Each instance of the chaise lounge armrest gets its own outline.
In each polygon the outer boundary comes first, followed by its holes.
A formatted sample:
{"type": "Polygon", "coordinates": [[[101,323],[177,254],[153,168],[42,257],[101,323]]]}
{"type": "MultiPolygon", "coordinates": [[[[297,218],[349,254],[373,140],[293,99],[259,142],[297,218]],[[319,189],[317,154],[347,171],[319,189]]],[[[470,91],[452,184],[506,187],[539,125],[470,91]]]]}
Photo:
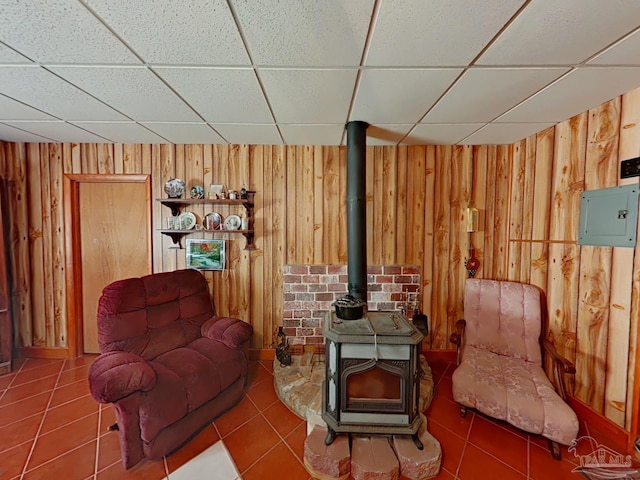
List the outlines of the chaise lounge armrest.
{"type": "Polygon", "coordinates": [[[253,329],[251,325],[239,319],[228,317],[213,317],[203,324],[201,328],[202,336],[212,339],[220,341],[230,348],[239,349],[246,342],[250,340],[253,333],[253,329]]]}
{"type": "Polygon", "coordinates": [[[451,343],[456,344],[456,364],[459,365],[461,358],[461,350],[464,332],[466,325],[466,321],[463,319],[457,321],[455,327],[456,331],[451,334],[449,339],[451,343]]]}
{"type": "Polygon", "coordinates": [[[545,351],[548,355],[552,363],[554,381],[556,389],[561,398],[566,401],[567,399],[567,388],[565,380],[565,374],[576,374],[575,366],[570,361],[559,354],[551,341],[547,339],[542,339],[541,343],[545,351]]]}
{"type": "Polygon", "coordinates": [[[100,355],[92,364],[89,371],[89,382],[91,393],[95,400],[102,403],[113,403],[137,391],[150,391],[156,384],[156,374],[152,367],[143,359],[139,356],[131,353],[119,351],[114,351],[100,355]]]}

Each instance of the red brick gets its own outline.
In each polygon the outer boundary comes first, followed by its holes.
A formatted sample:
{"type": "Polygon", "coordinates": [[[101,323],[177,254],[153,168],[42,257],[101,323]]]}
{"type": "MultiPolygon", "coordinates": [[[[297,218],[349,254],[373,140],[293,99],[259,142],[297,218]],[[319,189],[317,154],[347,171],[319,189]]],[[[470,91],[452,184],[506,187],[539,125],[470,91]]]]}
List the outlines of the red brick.
{"type": "Polygon", "coordinates": [[[284,321],[284,325],[282,326],[289,328],[301,327],[301,320],[297,319],[285,319],[284,321]]]}
{"type": "Polygon", "coordinates": [[[307,318],[311,316],[311,311],[309,310],[294,310],[293,313],[293,317],[296,318],[307,318]]]}
{"type": "MultiPolygon", "coordinates": [[[[324,337],[320,336],[308,336],[304,338],[306,339],[307,344],[316,344],[320,345],[321,343],[324,347],[324,337]]],[[[316,351],[316,353],[321,353],[317,351],[316,351]]],[[[324,352],[325,351],[321,352],[324,353],[324,352]]]]}
{"type": "Polygon", "coordinates": [[[345,284],[349,283],[348,282],[348,275],[344,274],[345,275],[339,275],[338,278],[338,282],[345,284]]]}
{"type": "Polygon", "coordinates": [[[403,275],[396,275],[394,278],[394,283],[406,283],[404,284],[412,283],[412,278],[411,276],[403,275]]]}
{"type": "Polygon", "coordinates": [[[289,273],[294,274],[298,274],[303,275],[308,273],[308,266],[304,265],[289,265],[289,273]]]}
{"type": "Polygon", "coordinates": [[[306,318],[302,320],[302,327],[317,328],[319,327],[319,320],[317,319],[312,319],[306,318]]]}
{"type": "Polygon", "coordinates": [[[309,267],[309,273],[312,274],[326,274],[327,272],[327,266],[324,266],[314,265],[309,267]]]}
{"type": "Polygon", "coordinates": [[[308,286],[308,291],[311,292],[326,292],[328,287],[324,284],[311,284],[309,285],[308,286]]]}
{"type": "Polygon", "coordinates": [[[305,336],[311,336],[315,334],[315,332],[313,328],[298,328],[296,334],[296,336],[304,337],[305,336]]]}
{"type": "Polygon", "coordinates": [[[315,426],[304,442],[304,464],[308,472],[315,478],[331,479],[348,478],[350,471],[350,460],[349,441],[347,435],[339,435],[328,447],[324,443],[324,439],[326,435],[326,429],[319,426],[315,426]]]}
{"type": "Polygon", "coordinates": [[[383,436],[374,436],[368,437],[356,435],[352,435],[351,470],[351,474],[354,480],[394,480],[398,478],[399,468],[399,463],[387,438],[383,436]]]}
{"type": "Polygon", "coordinates": [[[330,274],[338,274],[343,273],[347,270],[345,265],[329,265],[327,269],[327,273],[330,274]]]}
{"type": "Polygon", "coordinates": [[[419,290],[419,285],[411,284],[407,284],[402,287],[403,292],[418,292],[419,290]]]}
{"type": "Polygon", "coordinates": [[[328,286],[328,290],[330,291],[343,292],[347,292],[346,285],[338,283],[334,283],[336,284],[329,284],[328,286]]]}
{"type": "Polygon", "coordinates": [[[403,296],[402,293],[391,293],[391,301],[393,301],[398,302],[403,300],[403,296]]]}
{"type": "Polygon", "coordinates": [[[283,282],[286,283],[301,283],[302,279],[302,275],[294,275],[288,274],[290,275],[284,275],[283,278],[283,282]]]}
{"type": "Polygon", "coordinates": [[[367,269],[367,273],[370,274],[374,275],[381,274],[383,271],[383,267],[381,266],[376,265],[372,266],[368,266],[367,269]]]}
{"type": "Polygon", "coordinates": [[[315,295],[312,293],[305,292],[295,293],[296,300],[304,302],[312,301],[315,300],[315,295]]]}
{"type": "Polygon", "coordinates": [[[385,266],[384,269],[384,273],[388,275],[400,275],[402,272],[402,267],[400,266],[385,266]]]}
{"type": "Polygon", "coordinates": [[[287,327],[283,328],[285,335],[287,335],[289,337],[295,337],[297,334],[297,328],[285,328],[287,327]]]}
{"type": "Polygon", "coordinates": [[[404,266],[402,269],[402,274],[420,274],[420,267],[414,266],[404,266]]]}
{"type": "Polygon", "coordinates": [[[368,291],[371,292],[378,292],[382,291],[382,285],[380,284],[374,283],[370,283],[368,286],[368,291]]]}
{"type": "Polygon", "coordinates": [[[319,276],[317,275],[304,275],[302,278],[303,283],[312,284],[320,283],[319,282],[319,276]]]}
{"type": "Polygon", "coordinates": [[[316,293],[315,296],[315,300],[318,301],[333,301],[335,298],[334,294],[330,293],[316,293]]]}
{"type": "Polygon", "coordinates": [[[394,279],[394,277],[390,275],[376,275],[374,281],[376,283],[393,283],[394,279]]]}
{"type": "Polygon", "coordinates": [[[301,292],[307,292],[308,290],[308,285],[306,284],[292,284],[288,287],[290,287],[290,292],[300,293],[301,292]]]}
{"type": "Polygon", "coordinates": [[[295,294],[291,293],[285,293],[284,296],[284,300],[285,302],[290,301],[294,301],[295,299],[295,294]]]}

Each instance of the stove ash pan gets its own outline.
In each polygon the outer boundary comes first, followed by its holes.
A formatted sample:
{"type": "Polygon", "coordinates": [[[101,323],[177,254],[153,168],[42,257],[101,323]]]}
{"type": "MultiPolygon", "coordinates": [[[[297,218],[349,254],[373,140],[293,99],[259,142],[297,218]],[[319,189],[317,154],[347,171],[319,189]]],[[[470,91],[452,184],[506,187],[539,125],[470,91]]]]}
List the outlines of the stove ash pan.
{"type": "Polygon", "coordinates": [[[325,316],[324,334],[326,343],[326,376],[323,385],[323,409],[322,416],[328,427],[328,432],[325,442],[328,446],[338,433],[346,433],[412,435],[417,446],[421,448],[417,433],[422,421],[418,411],[421,372],[419,364],[420,346],[423,336],[405,317],[395,312],[369,312],[360,320],[341,321],[332,311],[325,316]]]}

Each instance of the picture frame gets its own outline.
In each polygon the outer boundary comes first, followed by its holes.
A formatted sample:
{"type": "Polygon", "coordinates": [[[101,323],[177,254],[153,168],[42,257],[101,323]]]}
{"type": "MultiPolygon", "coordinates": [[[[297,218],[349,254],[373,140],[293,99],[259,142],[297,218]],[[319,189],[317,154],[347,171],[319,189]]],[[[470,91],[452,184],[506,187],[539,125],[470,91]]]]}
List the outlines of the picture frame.
{"type": "Polygon", "coordinates": [[[212,199],[217,199],[224,198],[223,194],[226,190],[224,184],[211,184],[209,188],[209,198],[212,199]]]}
{"type": "Polygon", "coordinates": [[[186,267],[201,270],[214,270],[221,271],[225,269],[226,260],[225,255],[225,241],[220,239],[186,239],[186,267]]]}

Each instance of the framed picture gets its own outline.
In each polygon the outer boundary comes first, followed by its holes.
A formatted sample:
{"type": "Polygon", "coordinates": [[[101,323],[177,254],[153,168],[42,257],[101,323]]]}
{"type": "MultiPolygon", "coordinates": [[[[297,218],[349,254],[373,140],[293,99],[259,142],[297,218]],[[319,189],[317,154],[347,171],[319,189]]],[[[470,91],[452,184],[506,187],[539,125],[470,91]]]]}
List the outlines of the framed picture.
{"type": "Polygon", "coordinates": [[[209,188],[209,198],[212,199],[217,199],[224,198],[225,189],[225,185],[223,184],[211,184],[209,188]]]}
{"type": "Polygon", "coordinates": [[[224,270],[225,266],[225,241],[220,239],[186,239],[186,267],[201,270],[224,270]]]}

